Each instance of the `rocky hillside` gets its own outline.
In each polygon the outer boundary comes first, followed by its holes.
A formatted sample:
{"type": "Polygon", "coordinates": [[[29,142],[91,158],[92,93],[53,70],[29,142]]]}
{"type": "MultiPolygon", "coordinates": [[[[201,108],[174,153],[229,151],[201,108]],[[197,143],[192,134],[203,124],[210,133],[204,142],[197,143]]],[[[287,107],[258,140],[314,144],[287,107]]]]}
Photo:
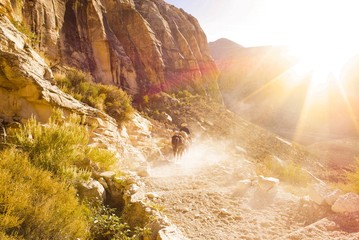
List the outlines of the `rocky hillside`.
{"type": "Polygon", "coordinates": [[[296,60],[290,56],[285,48],[277,47],[265,47],[243,48],[239,45],[230,44],[222,39],[209,44],[216,62],[220,69],[219,85],[225,102],[229,108],[243,117],[272,131],[287,138],[297,137],[296,140],[304,144],[308,144],[329,139],[340,138],[356,137],[356,128],[346,106],[349,102],[357,116],[355,108],[357,99],[355,91],[358,84],[354,68],[357,64],[355,59],[348,61],[342,76],[342,87],[339,87],[334,78],[328,79],[327,83],[316,86],[312,90],[312,73],[298,75],[294,68],[296,60]],[[313,91],[313,98],[309,104],[306,117],[307,121],[302,123],[302,136],[294,136],[305,104],[309,97],[308,92],[313,91]],[[232,49],[230,54],[226,54],[228,46],[232,49]],[[343,97],[342,89],[345,93],[347,100],[343,97]]]}
{"type": "MultiPolygon", "coordinates": [[[[219,79],[219,84],[226,106],[248,120],[274,131],[275,131],[278,124],[283,128],[287,123],[279,119],[283,118],[289,120],[286,122],[295,123],[298,118],[292,116],[291,109],[284,108],[279,112],[272,107],[280,100],[274,92],[282,91],[283,85],[283,76],[286,72],[294,63],[294,59],[288,56],[286,48],[269,46],[244,48],[238,44],[226,39],[220,39],[215,42],[209,43],[210,48],[216,62],[221,72],[219,79]]],[[[295,98],[292,102],[296,104],[301,101],[295,98]]]]}
{"type": "MultiPolygon", "coordinates": [[[[315,156],[302,147],[240,118],[215,101],[219,94],[215,80],[217,69],[209,54],[205,36],[193,17],[160,0],[147,1],[105,0],[32,1],[0,0],[0,152],[1,206],[8,206],[0,210],[0,238],[10,240],[27,238],[36,239],[181,239],[239,239],[274,239],[283,236],[292,239],[309,239],[314,236],[336,237],[340,239],[356,239],[359,227],[357,215],[359,196],[354,194],[345,195],[324,184],[315,184],[331,178],[315,156]],[[82,103],[58,88],[52,70],[64,71],[63,64],[91,72],[96,81],[121,87],[130,93],[143,99],[128,121],[119,126],[117,121],[102,111],[82,103]],[[185,156],[176,162],[172,157],[171,138],[173,131],[184,121],[192,131],[193,142],[185,156]],[[102,201],[98,209],[87,206],[77,198],[102,201]],[[260,182],[260,174],[277,178],[266,183],[260,182]],[[57,119],[48,121],[55,109],[57,119]],[[300,197],[308,193],[312,198],[300,197]],[[68,117],[75,112],[79,117],[68,117]],[[28,121],[32,116],[37,120],[28,121]],[[81,225],[73,222],[76,218],[81,225]]],[[[96,85],[81,81],[82,90],[96,92],[96,85]]]]}
{"type": "Polygon", "coordinates": [[[216,81],[218,71],[210,55],[205,34],[194,17],[160,0],[153,1],[133,0],[119,1],[99,0],[84,1],[80,0],[56,1],[38,0],[25,1],[19,0],[13,1],[2,0],[1,3],[8,13],[12,13],[13,21],[24,28],[30,30],[33,37],[33,46],[45,55],[49,63],[53,66],[66,64],[92,73],[97,82],[119,86],[132,95],[140,96],[159,91],[171,91],[178,87],[209,94],[214,97],[219,97],[216,81]]]}

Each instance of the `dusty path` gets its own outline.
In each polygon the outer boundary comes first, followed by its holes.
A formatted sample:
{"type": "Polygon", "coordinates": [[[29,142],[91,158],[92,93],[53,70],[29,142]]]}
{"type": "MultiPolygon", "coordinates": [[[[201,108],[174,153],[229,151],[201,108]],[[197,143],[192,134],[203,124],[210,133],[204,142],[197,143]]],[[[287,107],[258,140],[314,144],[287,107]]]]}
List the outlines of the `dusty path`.
{"type": "Polygon", "coordinates": [[[242,155],[228,162],[227,156],[216,156],[220,160],[215,162],[212,153],[207,156],[212,156],[210,161],[202,156],[196,156],[205,160],[196,162],[188,156],[179,164],[172,163],[152,169],[151,177],[144,179],[147,192],[154,192],[159,195],[158,204],[165,207],[164,212],[172,222],[182,231],[183,235],[190,239],[291,239],[295,240],[304,239],[359,239],[359,217],[352,220],[353,216],[335,216],[325,207],[303,204],[300,197],[287,192],[285,186],[281,185],[276,189],[266,192],[259,191],[255,186],[251,187],[244,193],[238,191],[237,181],[253,174],[252,166],[242,155]],[[344,228],[349,224],[350,228],[344,228]]]}

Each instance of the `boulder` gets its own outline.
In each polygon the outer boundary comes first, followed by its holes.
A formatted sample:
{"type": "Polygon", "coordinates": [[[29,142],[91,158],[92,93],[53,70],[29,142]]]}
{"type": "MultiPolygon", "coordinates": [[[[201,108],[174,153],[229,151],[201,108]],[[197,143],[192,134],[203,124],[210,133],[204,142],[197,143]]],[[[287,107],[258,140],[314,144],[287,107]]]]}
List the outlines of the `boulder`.
{"type": "Polygon", "coordinates": [[[322,183],[318,183],[311,186],[310,185],[309,191],[309,195],[310,199],[319,205],[320,205],[324,204],[327,197],[332,191],[326,184],[322,183]]]}
{"type": "Polygon", "coordinates": [[[265,177],[261,175],[258,178],[258,188],[263,191],[268,191],[276,187],[279,183],[280,182],[279,179],[271,177],[265,177]]]}
{"type": "Polygon", "coordinates": [[[358,212],[359,210],[359,195],[354,193],[348,193],[344,195],[341,195],[335,202],[332,207],[332,211],[338,213],[349,213],[358,212]]]}
{"type": "Polygon", "coordinates": [[[339,197],[344,192],[338,189],[334,189],[328,186],[325,183],[321,182],[310,186],[309,191],[309,196],[312,201],[319,205],[327,204],[331,207],[334,203],[339,197]]]}
{"type": "Polygon", "coordinates": [[[153,192],[149,192],[148,194],[147,192],[145,196],[150,199],[152,200],[160,198],[159,197],[159,195],[157,193],[153,192]]]}
{"type": "Polygon", "coordinates": [[[94,201],[98,200],[102,202],[104,202],[106,199],[106,192],[104,187],[99,182],[95,180],[91,180],[90,182],[82,183],[79,184],[78,189],[79,194],[81,197],[90,201],[94,201]]]}
{"type": "Polygon", "coordinates": [[[332,206],[337,200],[340,196],[344,194],[344,192],[338,189],[335,189],[332,191],[326,196],[325,201],[328,205],[332,206]]]}
{"type": "Polygon", "coordinates": [[[138,176],[143,177],[149,177],[150,175],[150,167],[147,165],[143,166],[141,166],[136,169],[136,172],[138,176]]]}
{"type": "Polygon", "coordinates": [[[115,172],[111,171],[108,171],[100,173],[100,177],[104,178],[106,181],[113,178],[116,174],[115,172]]]}

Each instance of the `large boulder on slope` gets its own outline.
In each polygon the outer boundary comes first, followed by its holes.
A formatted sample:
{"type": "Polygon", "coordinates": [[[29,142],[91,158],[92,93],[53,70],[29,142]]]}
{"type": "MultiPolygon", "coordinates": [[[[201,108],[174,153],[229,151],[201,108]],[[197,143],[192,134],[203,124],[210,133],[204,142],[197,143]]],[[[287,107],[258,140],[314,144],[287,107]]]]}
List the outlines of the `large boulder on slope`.
{"type": "Polygon", "coordinates": [[[106,199],[106,193],[105,189],[101,184],[101,183],[95,180],[92,180],[89,182],[79,184],[78,189],[79,194],[81,197],[90,201],[94,201],[98,200],[102,202],[104,202],[106,199]]]}
{"type": "Polygon", "coordinates": [[[340,196],[335,202],[333,206],[332,207],[332,211],[336,212],[337,213],[348,213],[359,212],[359,195],[354,193],[347,193],[347,194],[340,196]]]}

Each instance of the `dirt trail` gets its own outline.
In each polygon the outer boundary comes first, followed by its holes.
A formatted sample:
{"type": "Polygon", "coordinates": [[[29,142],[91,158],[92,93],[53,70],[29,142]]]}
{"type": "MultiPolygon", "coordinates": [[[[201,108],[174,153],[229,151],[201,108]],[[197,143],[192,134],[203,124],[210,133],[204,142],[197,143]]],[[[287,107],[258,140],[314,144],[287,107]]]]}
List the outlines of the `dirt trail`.
{"type": "Polygon", "coordinates": [[[256,186],[252,186],[245,192],[240,192],[238,181],[254,175],[253,165],[242,155],[233,156],[216,154],[212,152],[196,150],[188,155],[178,163],[173,163],[153,168],[151,172],[151,177],[144,179],[147,192],[154,192],[159,196],[157,203],[165,207],[164,212],[168,217],[182,232],[188,239],[291,239],[295,240],[304,239],[359,239],[359,224],[356,218],[350,229],[344,229],[352,216],[335,216],[325,207],[303,204],[300,197],[285,191],[287,187],[281,184],[275,189],[265,192],[258,190],[256,186]]]}

